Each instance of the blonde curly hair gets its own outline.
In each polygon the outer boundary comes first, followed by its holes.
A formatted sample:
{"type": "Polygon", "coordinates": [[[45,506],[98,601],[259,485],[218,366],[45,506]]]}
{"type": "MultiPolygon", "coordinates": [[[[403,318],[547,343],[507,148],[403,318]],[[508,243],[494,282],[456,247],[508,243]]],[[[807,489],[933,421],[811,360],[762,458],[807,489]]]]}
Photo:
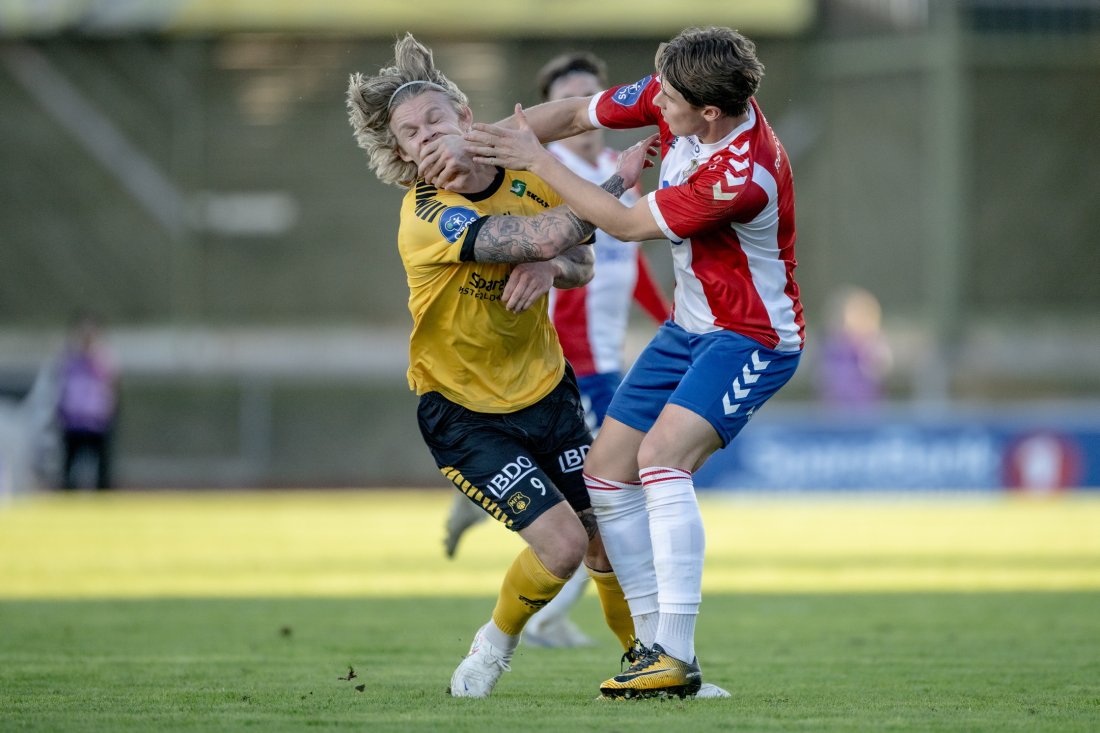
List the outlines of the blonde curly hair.
{"type": "Polygon", "coordinates": [[[346,104],[350,122],[358,146],[367,152],[370,167],[382,182],[405,188],[411,187],[417,176],[417,164],[400,159],[397,139],[389,128],[390,114],[393,108],[407,100],[429,90],[441,91],[450,99],[457,112],[468,106],[468,98],[458,87],[435,68],[432,51],[415,39],[410,32],[395,43],[393,65],[384,67],[376,75],[368,77],[360,73],[350,75],[346,104]]]}

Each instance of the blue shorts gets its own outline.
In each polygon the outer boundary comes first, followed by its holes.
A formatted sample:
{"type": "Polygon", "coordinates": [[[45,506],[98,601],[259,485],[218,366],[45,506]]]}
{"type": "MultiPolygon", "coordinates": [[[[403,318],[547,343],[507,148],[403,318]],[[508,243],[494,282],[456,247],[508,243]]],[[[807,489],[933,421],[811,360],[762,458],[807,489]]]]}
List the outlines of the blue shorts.
{"type": "Polygon", "coordinates": [[[665,322],[638,358],[615,394],[607,413],[610,417],[640,431],[648,432],[666,404],[676,404],[701,416],[713,426],[725,446],[737,435],[754,413],[791,378],[800,360],[801,352],[778,352],[742,335],[726,330],[705,334],[693,334],[670,322],[665,322]]]}
{"type": "Polygon", "coordinates": [[[618,372],[608,372],[579,377],[577,381],[585,411],[586,422],[591,432],[595,433],[603,423],[609,405],[615,392],[622,380],[622,374],[618,372]]]}

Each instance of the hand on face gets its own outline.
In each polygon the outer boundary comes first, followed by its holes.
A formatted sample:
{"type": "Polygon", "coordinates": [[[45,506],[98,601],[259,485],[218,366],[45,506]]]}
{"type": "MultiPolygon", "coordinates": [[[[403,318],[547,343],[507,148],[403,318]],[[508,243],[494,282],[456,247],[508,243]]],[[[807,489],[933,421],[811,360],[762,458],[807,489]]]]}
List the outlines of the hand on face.
{"type": "Polygon", "coordinates": [[[515,130],[489,124],[475,123],[470,131],[463,136],[470,145],[469,150],[473,155],[473,162],[498,166],[514,170],[530,170],[540,156],[548,155],[531,128],[523,111],[522,105],[517,104],[515,108],[515,118],[518,126],[515,130]]]}
{"type": "Polygon", "coordinates": [[[473,164],[465,150],[465,144],[460,135],[469,127],[472,115],[468,107],[458,107],[442,92],[429,90],[399,103],[390,115],[390,128],[397,141],[401,159],[417,164],[419,176],[441,188],[448,188],[470,174],[473,164]]]}
{"type": "Polygon", "coordinates": [[[438,188],[445,189],[459,188],[472,175],[474,164],[466,142],[460,134],[440,135],[423,146],[417,172],[424,180],[438,188]]]}

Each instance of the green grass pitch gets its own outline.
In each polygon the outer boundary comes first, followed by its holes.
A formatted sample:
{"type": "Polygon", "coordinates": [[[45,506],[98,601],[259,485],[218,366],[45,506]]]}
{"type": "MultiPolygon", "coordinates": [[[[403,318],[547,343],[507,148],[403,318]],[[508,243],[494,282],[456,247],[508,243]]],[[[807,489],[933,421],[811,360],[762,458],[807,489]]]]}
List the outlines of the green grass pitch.
{"type": "Polygon", "coordinates": [[[451,495],[442,491],[291,492],[78,494],[20,498],[0,508],[0,730],[129,731],[163,730],[580,731],[1098,731],[1100,718],[1100,496],[1027,501],[1007,498],[772,499],[702,496],[709,543],[697,643],[705,678],[732,691],[727,701],[597,701],[597,683],[618,670],[619,649],[602,622],[591,588],[574,615],[599,644],[579,650],[521,649],[490,700],[454,700],[443,694],[451,672],[490,611],[500,577],[521,544],[507,531],[485,523],[471,531],[452,562],[441,554],[442,523],[451,495]]]}

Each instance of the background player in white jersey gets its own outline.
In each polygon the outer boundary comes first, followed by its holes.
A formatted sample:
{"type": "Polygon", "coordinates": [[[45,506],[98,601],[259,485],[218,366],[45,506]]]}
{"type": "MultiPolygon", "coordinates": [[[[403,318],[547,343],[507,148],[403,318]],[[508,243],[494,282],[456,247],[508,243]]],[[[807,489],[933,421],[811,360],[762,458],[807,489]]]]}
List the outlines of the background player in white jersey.
{"type": "MultiPolygon", "coordinates": [[[[656,74],[581,100],[562,100],[535,107],[526,116],[520,106],[506,126],[477,125],[467,136],[475,161],[531,170],[552,185],[579,216],[621,239],[670,239],[676,271],[675,312],[635,363],[614,398],[585,464],[586,480],[609,555],[631,607],[637,634],[646,646],[633,666],[601,685],[602,694],[616,698],[692,693],[702,684],[693,638],[699,609],[705,537],[691,474],[713,453],[733,439],[756,410],[790,379],[798,363],[804,340],[804,323],[794,271],[795,220],[793,182],[788,158],[753,97],[764,72],[753,42],[729,28],[686,29],[657,52],[656,74]],[[661,151],[661,188],[629,208],[570,171],[538,143],[598,127],[634,128],[656,124],[661,151]]],[[[428,151],[420,171],[433,178],[442,173],[428,151]]]]}
{"type": "MultiPolygon", "coordinates": [[[[623,376],[625,339],[631,302],[635,302],[659,324],[668,318],[671,308],[652,277],[638,241],[622,242],[597,229],[594,242],[595,272],[591,281],[583,287],[550,291],[550,314],[567,360],[576,374],[589,429],[597,434],[612,397],[623,376]]],[[[542,101],[576,97],[590,97],[606,87],[606,66],[603,60],[590,53],[577,52],[560,55],[547,62],[538,73],[536,81],[542,101]]],[[[551,647],[574,647],[593,643],[567,616],[587,588],[588,573],[575,573],[554,599],[528,622],[524,634],[528,644],[551,647]]],[[[596,129],[550,144],[547,148],[575,173],[598,185],[615,173],[619,152],[606,146],[602,130],[596,129]]],[[[464,531],[487,518],[486,514],[463,497],[456,495],[446,521],[445,552],[451,558],[464,531]]],[[[630,205],[638,200],[637,190],[625,192],[624,198],[630,205]]]]}

